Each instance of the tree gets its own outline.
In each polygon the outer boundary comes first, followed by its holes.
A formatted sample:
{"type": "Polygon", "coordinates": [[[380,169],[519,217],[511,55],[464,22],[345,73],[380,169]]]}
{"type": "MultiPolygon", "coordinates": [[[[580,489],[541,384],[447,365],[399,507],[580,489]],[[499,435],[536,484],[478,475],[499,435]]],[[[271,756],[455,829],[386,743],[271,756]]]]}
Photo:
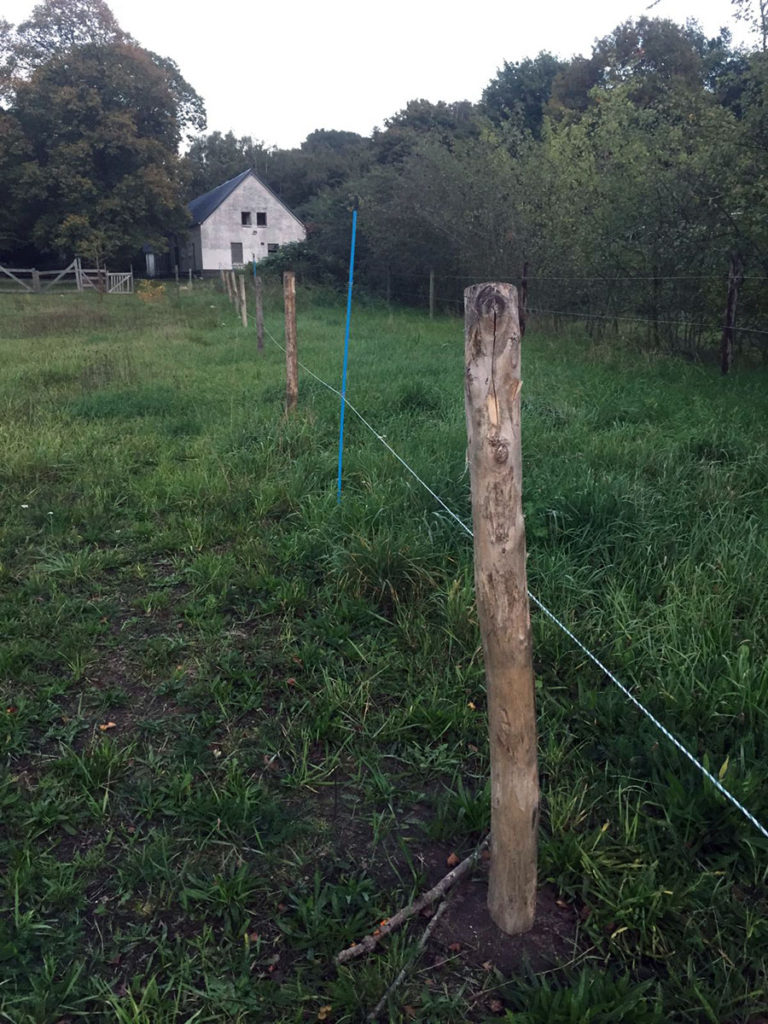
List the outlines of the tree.
{"type": "Polygon", "coordinates": [[[270,152],[263,144],[248,137],[237,138],[231,131],[224,135],[218,131],[193,140],[182,160],[188,180],[188,195],[190,199],[200,195],[227,181],[251,167],[262,177],[266,174],[270,152]]]}
{"type": "Polygon", "coordinates": [[[768,0],[731,0],[736,20],[748,24],[760,41],[761,50],[765,53],[768,48],[768,0]]]}
{"type": "Polygon", "coordinates": [[[9,114],[12,134],[26,140],[26,154],[20,151],[14,170],[18,193],[25,197],[19,217],[21,230],[39,252],[65,256],[73,251],[93,259],[126,259],[145,243],[163,245],[168,232],[184,228],[187,219],[181,202],[182,180],[177,150],[181,131],[177,94],[167,72],[152,55],[131,43],[80,45],[49,60],[16,86],[16,97],[9,114]]]}
{"type": "Polygon", "coordinates": [[[511,64],[505,61],[503,67],[485,89],[482,96],[482,107],[493,122],[512,120],[521,128],[529,132],[535,137],[540,137],[541,129],[545,108],[550,98],[553,82],[564,66],[563,62],[548,52],[540,52],[536,58],[527,58],[520,62],[511,64]]]}

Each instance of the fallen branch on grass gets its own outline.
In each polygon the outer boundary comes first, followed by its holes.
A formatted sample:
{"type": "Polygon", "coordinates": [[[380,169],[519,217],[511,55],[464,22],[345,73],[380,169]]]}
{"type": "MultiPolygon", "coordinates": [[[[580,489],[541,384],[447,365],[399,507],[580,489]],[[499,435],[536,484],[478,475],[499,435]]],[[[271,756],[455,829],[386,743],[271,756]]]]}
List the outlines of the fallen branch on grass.
{"type": "Polygon", "coordinates": [[[405,965],[392,983],[387,989],[374,1009],[368,1014],[367,1022],[375,1022],[385,1007],[389,998],[404,981],[433,932],[437,923],[447,907],[450,895],[438,905],[434,914],[430,920],[417,946],[416,951],[410,962],[405,965]]]}
{"type": "Polygon", "coordinates": [[[397,929],[406,921],[442,896],[473,867],[482,852],[489,845],[489,837],[486,837],[471,854],[450,871],[446,876],[431,889],[408,906],[398,912],[391,918],[384,921],[373,933],[366,936],[359,942],[338,953],[335,959],[337,964],[343,964],[373,951],[381,940],[397,929]]]}

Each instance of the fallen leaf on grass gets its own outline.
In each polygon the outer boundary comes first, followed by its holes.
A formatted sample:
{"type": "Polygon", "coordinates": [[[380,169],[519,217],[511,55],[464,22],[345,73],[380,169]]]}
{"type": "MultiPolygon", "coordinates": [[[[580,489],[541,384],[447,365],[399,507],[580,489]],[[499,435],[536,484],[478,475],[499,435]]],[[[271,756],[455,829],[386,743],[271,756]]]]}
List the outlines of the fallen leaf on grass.
{"type": "Polygon", "coordinates": [[[448,946],[448,950],[452,953],[459,953],[462,948],[461,944],[458,942],[453,942],[448,946]]]}
{"type": "Polygon", "coordinates": [[[116,728],[116,722],[111,721],[106,723],[98,725],[99,730],[103,732],[116,728]]]}
{"type": "Polygon", "coordinates": [[[297,686],[296,685],[296,679],[293,677],[291,677],[286,680],[286,685],[293,687],[297,686]]]}
{"type": "Polygon", "coordinates": [[[504,1004],[500,999],[494,998],[489,1001],[487,1005],[490,1012],[495,1013],[502,1013],[504,1010],[504,1004]]]}
{"type": "Polygon", "coordinates": [[[407,1019],[412,1020],[416,1019],[418,1010],[413,1006],[407,1003],[403,1008],[404,1015],[407,1019]]]}
{"type": "Polygon", "coordinates": [[[457,866],[460,862],[459,858],[455,852],[453,852],[446,858],[446,864],[451,868],[457,866]]]}
{"type": "Polygon", "coordinates": [[[332,1010],[332,1005],[327,1005],[320,1008],[317,1017],[317,1021],[326,1021],[328,1017],[332,1010]]]}
{"type": "Polygon", "coordinates": [[[15,706],[9,706],[4,710],[6,710],[6,714],[14,714],[17,712],[18,708],[15,706]]]}

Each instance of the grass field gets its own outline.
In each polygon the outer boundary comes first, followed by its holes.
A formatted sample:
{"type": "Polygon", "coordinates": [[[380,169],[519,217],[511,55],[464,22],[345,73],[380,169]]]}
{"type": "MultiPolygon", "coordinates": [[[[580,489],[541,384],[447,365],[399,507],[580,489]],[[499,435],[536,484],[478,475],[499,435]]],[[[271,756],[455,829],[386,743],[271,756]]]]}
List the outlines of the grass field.
{"type": "MultiPolygon", "coordinates": [[[[768,1018],[768,843],[697,774],[553,624],[534,614],[542,782],[541,885],[570,924],[574,943],[548,967],[503,972],[493,957],[478,963],[464,934],[442,934],[412,963],[424,921],[393,936],[379,954],[338,969],[332,957],[444,873],[446,856],[471,851],[488,826],[487,750],[482,659],[473,605],[471,546],[453,522],[353,416],[348,417],[344,501],[336,505],[338,399],[303,373],[298,415],[283,419],[284,355],[269,342],[262,356],[220,293],[170,289],[154,303],[131,296],[3,296],[0,300],[0,414],[2,529],[0,540],[0,1019],[12,1022],[362,1022],[404,964],[413,967],[381,1019],[435,1022],[758,1024],[768,1018]]],[[[531,588],[765,824],[768,814],[768,373],[754,369],[721,380],[715,369],[592,343],[577,333],[550,338],[533,327],[524,342],[524,486],[531,588]]],[[[461,321],[359,304],[354,314],[348,397],[444,500],[468,522],[461,321]]],[[[300,291],[299,357],[325,379],[339,383],[344,306],[300,291]]],[[[267,327],[282,340],[279,300],[268,294],[267,327]]]]}

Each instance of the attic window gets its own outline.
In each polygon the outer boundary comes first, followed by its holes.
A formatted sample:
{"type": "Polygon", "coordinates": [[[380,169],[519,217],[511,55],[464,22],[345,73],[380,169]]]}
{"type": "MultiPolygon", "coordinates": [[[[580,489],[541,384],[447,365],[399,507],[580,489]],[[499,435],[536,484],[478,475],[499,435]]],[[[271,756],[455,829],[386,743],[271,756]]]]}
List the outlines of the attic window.
{"type": "Polygon", "coordinates": [[[241,211],[241,226],[251,226],[252,222],[251,215],[251,211],[241,211]]]}
{"type": "Polygon", "coordinates": [[[256,223],[257,227],[267,227],[267,215],[266,211],[256,212],[256,223]]]}

